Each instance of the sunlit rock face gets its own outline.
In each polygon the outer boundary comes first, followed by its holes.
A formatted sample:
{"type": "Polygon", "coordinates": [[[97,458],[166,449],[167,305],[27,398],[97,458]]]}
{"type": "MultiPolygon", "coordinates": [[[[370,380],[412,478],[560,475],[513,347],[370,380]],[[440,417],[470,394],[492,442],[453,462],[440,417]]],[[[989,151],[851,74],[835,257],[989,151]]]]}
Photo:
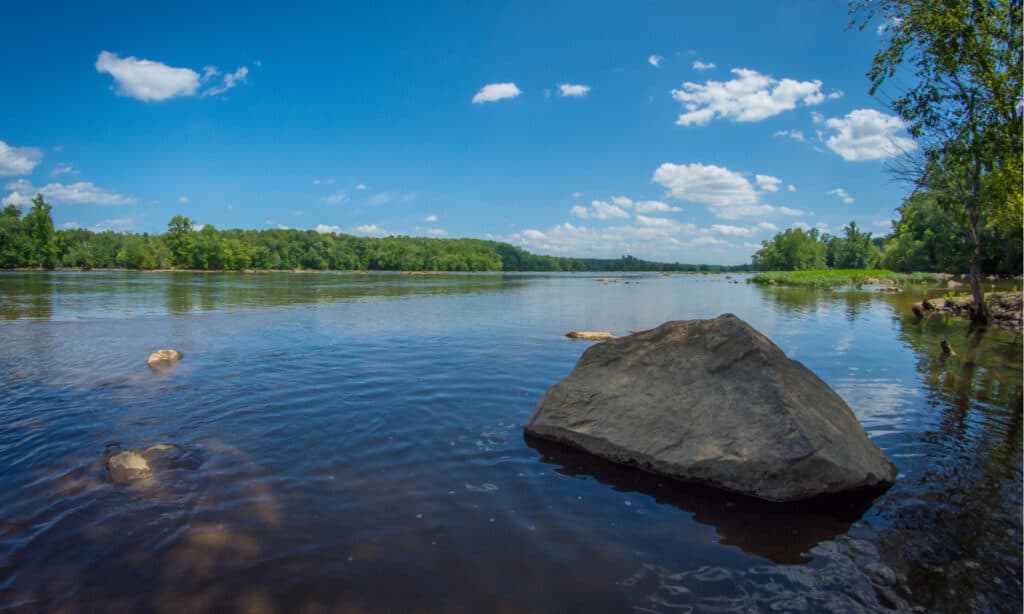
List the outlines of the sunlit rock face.
{"type": "Polygon", "coordinates": [[[602,457],[682,480],[706,483],[730,491],[774,501],[793,501],[855,489],[885,487],[895,482],[896,468],[866,434],[849,407],[829,386],[799,362],[789,359],[774,343],[734,315],[727,314],[714,319],[668,322],[654,329],[594,345],[585,351],[572,373],[545,393],[526,428],[528,434],[570,444],[602,457]]]}

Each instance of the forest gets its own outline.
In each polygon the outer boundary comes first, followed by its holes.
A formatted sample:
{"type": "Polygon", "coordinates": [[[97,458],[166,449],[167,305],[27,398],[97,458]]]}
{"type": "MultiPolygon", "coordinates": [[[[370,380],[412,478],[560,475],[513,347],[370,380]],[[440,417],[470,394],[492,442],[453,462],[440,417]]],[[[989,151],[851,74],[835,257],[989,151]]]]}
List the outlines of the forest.
{"type": "Polygon", "coordinates": [[[70,268],[85,269],[120,268],[138,270],[184,269],[189,270],[271,270],[488,271],[528,272],[643,271],[721,271],[744,270],[747,266],[734,267],[650,262],[626,255],[616,259],[573,258],[537,255],[507,243],[475,239],[447,239],[399,236],[377,238],[315,232],[311,230],[219,230],[210,225],[199,226],[187,217],[174,216],[164,234],[99,232],[84,229],[54,230],[49,204],[38,194],[26,212],[11,204],[0,212],[0,268],[33,267],[47,269],[70,268]]]}

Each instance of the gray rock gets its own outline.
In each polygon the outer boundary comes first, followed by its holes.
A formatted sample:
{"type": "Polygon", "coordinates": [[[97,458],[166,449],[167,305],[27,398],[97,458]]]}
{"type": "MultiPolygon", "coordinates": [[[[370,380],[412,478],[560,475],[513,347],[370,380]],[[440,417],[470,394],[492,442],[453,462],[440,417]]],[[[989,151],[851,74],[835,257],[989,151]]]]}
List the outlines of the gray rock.
{"type": "Polygon", "coordinates": [[[585,350],[572,373],[545,393],[527,426],[527,434],[572,445],[602,457],[681,480],[705,483],[730,491],[774,501],[793,501],[860,488],[879,488],[893,484],[897,469],[868,437],[848,406],[831,388],[799,362],[788,359],[776,345],[737,317],[728,313],[715,319],[668,322],[651,330],[597,344],[585,350]]]}

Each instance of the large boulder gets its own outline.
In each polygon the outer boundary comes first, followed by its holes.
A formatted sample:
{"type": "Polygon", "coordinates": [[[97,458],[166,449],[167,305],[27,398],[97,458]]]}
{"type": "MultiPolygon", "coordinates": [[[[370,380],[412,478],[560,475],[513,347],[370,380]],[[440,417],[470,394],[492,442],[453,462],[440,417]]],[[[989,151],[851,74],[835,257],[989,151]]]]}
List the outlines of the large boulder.
{"type": "Polygon", "coordinates": [[[124,450],[116,443],[107,446],[104,452],[105,464],[111,478],[115,483],[124,484],[153,477],[155,472],[173,469],[194,469],[200,464],[199,458],[178,445],[170,444],[160,444],[136,450],[124,450]]]}
{"type": "Polygon", "coordinates": [[[569,444],[602,457],[681,480],[710,484],[730,491],[774,501],[792,501],[861,488],[883,488],[895,482],[896,468],[869,438],[846,403],[829,386],[799,362],[789,359],[774,343],[734,315],[726,314],[715,319],[668,322],[654,329],[594,345],[585,351],[571,374],[545,393],[527,426],[527,434],[569,444]]]}
{"type": "Polygon", "coordinates": [[[161,349],[151,354],[147,360],[147,365],[152,369],[160,369],[168,367],[172,365],[183,358],[184,354],[179,351],[171,349],[161,349]]]}

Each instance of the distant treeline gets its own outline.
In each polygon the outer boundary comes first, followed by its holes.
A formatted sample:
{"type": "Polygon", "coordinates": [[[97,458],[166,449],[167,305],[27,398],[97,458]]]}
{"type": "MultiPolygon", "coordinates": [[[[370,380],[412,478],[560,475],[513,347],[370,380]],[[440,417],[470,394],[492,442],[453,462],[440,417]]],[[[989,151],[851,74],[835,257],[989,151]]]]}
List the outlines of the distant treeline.
{"type": "Polygon", "coordinates": [[[570,258],[536,255],[509,244],[478,239],[444,239],[397,236],[382,238],[359,237],[342,234],[325,234],[310,230],[218,230],[208,224],[197,229],[189,218],[178,216],[173,217],[165,234],[102,232],[79,229],[54,231],[49,205],[38,195],[24,217],[20,208],[10,205],[0,212],[0,268],[39,267],[50,269],[64,267],[93,268],[233,270],[295,270],[468,271],[712,271],[744,270],[750,266],[733,267],[650,262],[627,256],[616,259],[570,258]]]}

